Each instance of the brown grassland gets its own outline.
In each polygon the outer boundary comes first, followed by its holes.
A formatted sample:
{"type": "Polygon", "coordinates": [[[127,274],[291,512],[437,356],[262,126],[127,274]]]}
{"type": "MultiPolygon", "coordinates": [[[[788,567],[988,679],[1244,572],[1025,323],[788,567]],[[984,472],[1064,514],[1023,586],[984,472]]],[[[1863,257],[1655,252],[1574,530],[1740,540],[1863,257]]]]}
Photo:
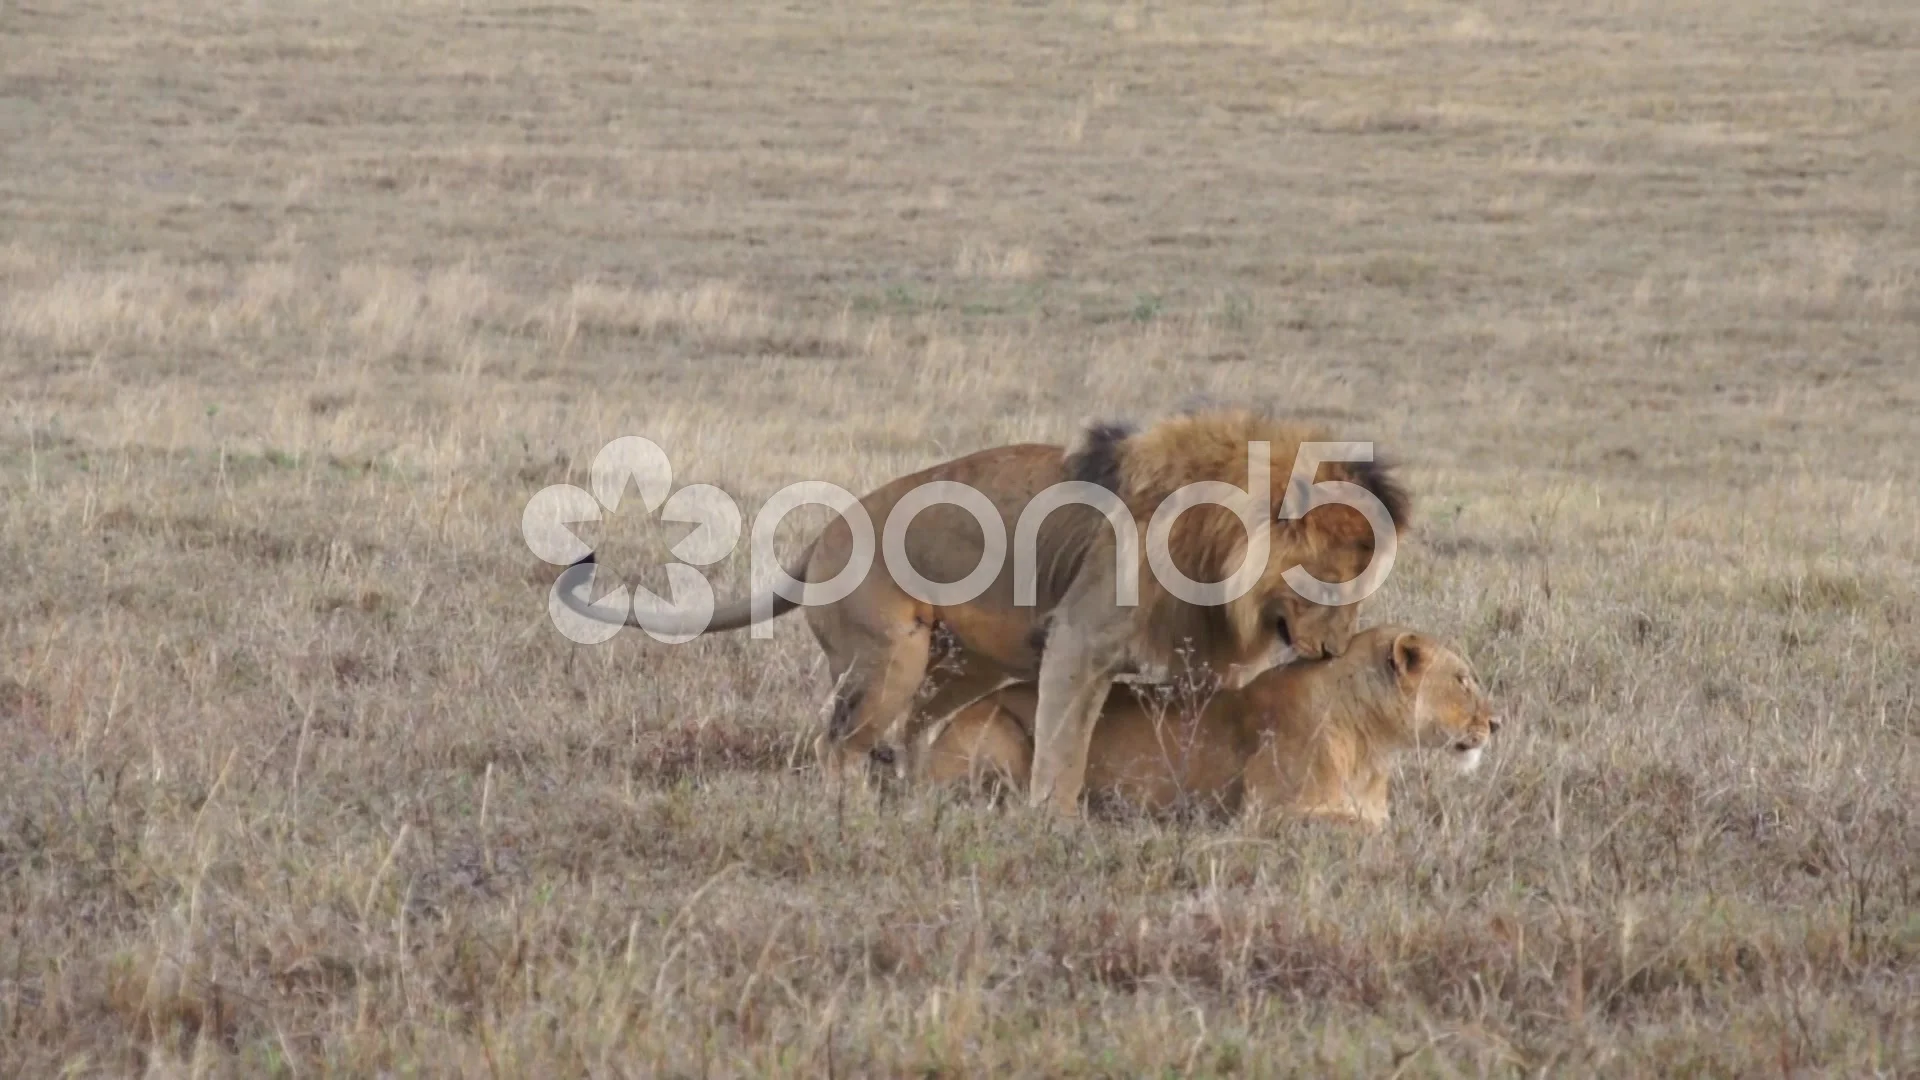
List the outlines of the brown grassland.
{"type": "MultiPolygon", "coordinates": [[[[1918,1075],[1920,997],[1920,8],[1905,0],[1341,0],[796,4],[23,0],[0,12],[0,1075],[330,1075],[1918,1075]],[[1064,441],[1084,416],[1150,417],[1195,391],[1319,420],[1397,457],[1418,500],[1416,532],[1363,621],[1399,620],[1448,638],[1473,660],[1510,720],[1474,779],[1409,759],[1384,833],[1111,818],[1076,824],[923,791],[829,801],[808,752],[827,680],[798,615],[768,640],[570,644],[547,621],[548,567],[520,540],[521,507],[543,485],[580,481],[607,439],[644,434],[670,450],[680,483],[718,483],[746,509],[801,478],[867,487],[964,451],[1015,440],[1064,441]]],[[[612,572],[662,588],[665,547],[681,536],[630,503],[586,535],[612,572]]],[[[747,580],[744,554],[715,571],[723,595],[747,580]]],[[[819,514],[782,528],[788,551],[819,514]]]]}

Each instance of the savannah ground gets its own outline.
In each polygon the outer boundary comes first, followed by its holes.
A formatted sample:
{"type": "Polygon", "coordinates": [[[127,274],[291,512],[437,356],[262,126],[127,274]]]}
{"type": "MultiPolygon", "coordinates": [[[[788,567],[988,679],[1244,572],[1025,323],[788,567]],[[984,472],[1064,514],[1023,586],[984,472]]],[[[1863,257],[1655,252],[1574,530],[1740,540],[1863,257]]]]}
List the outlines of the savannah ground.
{"type": "MultiPolygon", "coordinates": [[[[1920,9],[1902,0],[938,4],[257,4],[67,0],[0,9],[0,1071],[3,1075],[1301,1074],[1914,1075],[1919,1070],[1920,696],[1920,9]],[[541,486],[580,481],[607,439],[639,433],[668,448],[680,483],[718,483],[751,511],[788,482],[822,478],[856,490],[959,453],[1012,440],[1064,440],[1086,415],[1150,416],[1193,391],[1268,404],[1394,454],[1419,498],[1417,534],[1368,612],[1448,636],[1474,660],[1511,720],[1474,781],[1411,761],[1384,835],[1114,820],[1066,829],[1035,814],[911,793],[876,805],[823,801],[808,750],[826,680],[803,622],[670,647],[633,632],[588,648],[555,633],[519,514],[541,486]]],[[[685,527],[649,523],[633,499],[586,535],[612,572],[664,588],[658,564],[685,527]]],[[[722,594],[746,581],[744,556],[718,569],[722,594]]],[[[821,514],[800,513],[781,532],[789,551],[821,514]]]]}

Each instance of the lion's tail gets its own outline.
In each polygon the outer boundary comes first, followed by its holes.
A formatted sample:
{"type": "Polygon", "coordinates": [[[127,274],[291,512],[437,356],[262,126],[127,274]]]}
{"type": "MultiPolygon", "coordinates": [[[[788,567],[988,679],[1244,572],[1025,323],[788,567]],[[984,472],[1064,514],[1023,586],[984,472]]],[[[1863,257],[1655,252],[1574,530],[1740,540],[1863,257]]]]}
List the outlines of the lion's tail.
{"type": "MultiPolygon", "coordinates": [[[[702,622],[691,616],[628,611],[622,620],[611,618],[609,612],[595,607],[586,599],[585,590],[591,583],[597,563],[592,552],[565,569],[555,584],[555,591],[563,604],[574,613],[599,622],[623,625],[672,636],[732,631],[752,625],[755,608],[765,607],[769,612],[767,619],[779,617],[799,606],[799,602],[768,590],[767,594],[739,598],[714,610],[711,617],[702,622]]],[[[805,581],[805,568],[812,552],[811,545],[784,569],[790,578],[805,581]]]]}

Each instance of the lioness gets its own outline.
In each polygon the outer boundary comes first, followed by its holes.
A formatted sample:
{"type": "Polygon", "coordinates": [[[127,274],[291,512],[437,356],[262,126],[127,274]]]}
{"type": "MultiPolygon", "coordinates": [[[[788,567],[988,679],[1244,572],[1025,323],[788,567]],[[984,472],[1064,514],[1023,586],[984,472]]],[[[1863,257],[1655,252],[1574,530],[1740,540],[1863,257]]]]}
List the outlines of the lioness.
{"type": "MultiPolygon", "coordinates": [[[[1483,745],[1501,725],[1469,664],[1457,653],[1426,635],[1397,626],[1376,626],[1356,634],[1344,655],[1268,669],[1240,689],[1220,689],[1196,716],[1159,702],[1150,691],[1121,692],[1108,702],[1093,735],[1086,774],[1086,791],[1163,812],[1194,800],[1229,813],[1257,806],[1305,816],[1336,818],[1378,828],[1388,819],[1388,765],[1391,752],[1409,748],[1448,749],[1463,772],[1477,766],[1483,745]]],[[[1033,685],[1004,688],[956,712],[934,738],[923,763],[923,778],[941,784],[1003,780],[1024,787],[1033,753],[1027,731],[1038,702],[1033,685]]]]}
{"type": "MultiPolygon", "coordinates": [[[[1285,500],[1300,444],[1327,440],[1320,430],[1276,421],[1240,409],[1177,414],[1140,431],[1107,423],[1087,427],[1073,447],[1022,443],[980,451],[890,482],[859,500],[877,531],[897,504],[924,485],[952,481],[980,492],[1012,544],[981,593],[964,602],[934,603],[908,592],[877,557],[849,593],[832,602],[807,604],[807,623],[826,653],[835,687],[830,720],[815,746],[830,778],[865,769],[875,743],[901,725],[908,754],[917,743],[925,714],[912,707],[928,672],[929,650],[936,627],[946,631],[974,669],[1037,682],[1030,803],[1077,815],[1088,739],[1114,676],[1128,669],[1176,667],[1176,660],[1204,674],[1247,676],[1290,653],[1306,657],[1340,654],[1352,633],[1357,604],[1321,604],[1301,595],[1282,578],[1296,564],[1322,582],[1351,582],[1373,562],[1376,526],[1351,505],[1324,504],[1295,517],[1280,517],[1285,506],[1308,506],[1313,475],[1300,477],[1294,503],[1285,500]],[[1180,488],[1206,480],[1241,490],[1236,504],[1194,506],[1174,519],[1164,547],[1175,568],[1197,582],[1222,582],[1246,560],[1250,534],[1239,516],[1265,499],[1268,554],[1246,593],[1224,604],[1194,604],[1171,593],[1149,564],[1153,548],[1142,540],[1157,508],[1180,488]],[[1268,491],[1247,491],[1252,443],[1270,447],[1268,491]],[[1139,572],[1137,604],[1121,602],[1118,552],[1139,572]],[[1064,483],[1065,506],[1042,501],[1032,515],[1024,513],[1036,496],[1064,483]]],[[[954,583],[973,573],[987,554],[988,536],[971,512],[959,505],[935,501],[902,523],[901,548],[912,568],[931,582],[954,583]]],[[[849,567],[856,536],[843,515],[829,522],[787,574],[813,592],[849,567]]],[[[1384,509],[1396,540],[1408,515],[1408,498],[1382,463],[1324,462],[1320,474],[1362,488],[1384,509]]],[[[755,609],[777,617],[798,603],[778,593],[740,599],[715,611],[705,632],[751,626],[755,609]]],[[[571,609],[590,618],[607,619],[576,592],[591,582],[591,556],[563,574],[554,589],[571,609]]],[[[674,635],[702,630],[687,619],[634,611],[627,623],[674,635]]]]}

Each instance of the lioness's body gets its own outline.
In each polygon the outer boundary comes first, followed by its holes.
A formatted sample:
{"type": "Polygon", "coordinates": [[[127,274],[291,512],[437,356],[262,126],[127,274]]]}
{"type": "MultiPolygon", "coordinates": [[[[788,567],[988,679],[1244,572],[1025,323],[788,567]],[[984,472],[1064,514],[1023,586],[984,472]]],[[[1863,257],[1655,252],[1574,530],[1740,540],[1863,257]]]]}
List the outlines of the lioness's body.
{"type": "MultiPolygon", "coordinates": [[[[1332,817],[1377,827],[1388,819],[1388,781],[1392,752],[1419,747],[1451,748],[1469,768],[1498,723],[1467,662],[1442,644],[1403,627],[1383,626],[1361,631],[1340,657],[1297,662],[1265,671],[1241,688],[1218,690],[1199,710],[1184,710],[1155,690],[1115,692],[1097,723],[1088,756],[1085,791],[1162,812],[1197,801],[1230,813],[1257,806],[1305,816],[1332,817]]],[[[1003,688],[958,711],[936,735],[924,762],[925,778],[939,784],[1001,778],[1024,787],[1032,756],[1027,731],[1038,700],[1033,686],[1003,688]]]]}
{"type": "MultiPolygon", "coordinates": [[[[1352,508],[1325,505],[1297,520],[1269,520],[1270,554],[1250,592],[1221,606],[1196,606],[1162,589],[1140,555],[1138,605],[1117,603],[1116,528],[1098,509],[1065,504],[1041,519],[1034,541],[1033,594],[1025,603],[1016,593],[1020,519],[1033,497],[1065,481],[1112,500],[1123,527],[1139,538],[1160,502],[1181,486],[1207,479],[1246,488],[1249,440],[1270,444],[1270,510],[1280,509],[1300,442],[1323,440],[1320,432],[1231,411],[1174,417],[1136,434],[1111,427],[1091,427],[1074,448],[1027,443],[980,451],[892,481],[859,500],[874,529],[874,561],[851,593],[831,603],[807,604],[807,621],[826,654],[836,689],[831,721],[815,747],[832,776],[865,769],[869,751],[900,724],[910,754],[923,718],[939,716],[939,707],[914,708],[925,688],[936,627],[948,631],[968,674],[959,687],[930,686],[939,701],[955,705],[1009,679],[1036,682],[1030,802],[1076,814],[1087,740],[1114,676],[1124,670],[1185,664],[1222,676],[1260,671],[1289,647],[1305,657],[1344,650],[1357,607],[1313,604],[1282,581],[1282,572],[1297,564],[1324,582],[1348,582],[1373,559],[1373,528],[1352,508]],[[939,604],[916,598],[896,581],[884,557],[883,531],[897,503],[923,485],[945,480],[986,495],[1010,545],[986,590],[963,603],[939,604]]],[[[939,501],[923,509],[904,530],[902,547],[911,567],[931,583],[958,582],[980,565],[986,536],[968,509],[939,501]]],[[[1165,544],[1176,567],[1199,582],[1224,580],[1244,559],[1247,531],[1224,507],[1202,505],[1178,517],[1165,544]]],[[[838,576],[856,550],[852,525],[837,516],[819,535],[792,575],[816,586],[838,576]]],[[[1327,463],[1325,470],[1376,495],[1398,529],[1405,518],[1405,495],[1378,464],[1327,463]]],[[[716,613],[707,631],[748,626],[752,602],[744,599],[716,613]]],[[[628,621],[668,632],[687,632],[673,621],[635,613],[628,621]]],[[[602,617],[582,604],[563,577],[560,596],[577,612],[602,617]]],[[[796,605],[781,598],[769,606],[776,615],[796,605]]]]}

